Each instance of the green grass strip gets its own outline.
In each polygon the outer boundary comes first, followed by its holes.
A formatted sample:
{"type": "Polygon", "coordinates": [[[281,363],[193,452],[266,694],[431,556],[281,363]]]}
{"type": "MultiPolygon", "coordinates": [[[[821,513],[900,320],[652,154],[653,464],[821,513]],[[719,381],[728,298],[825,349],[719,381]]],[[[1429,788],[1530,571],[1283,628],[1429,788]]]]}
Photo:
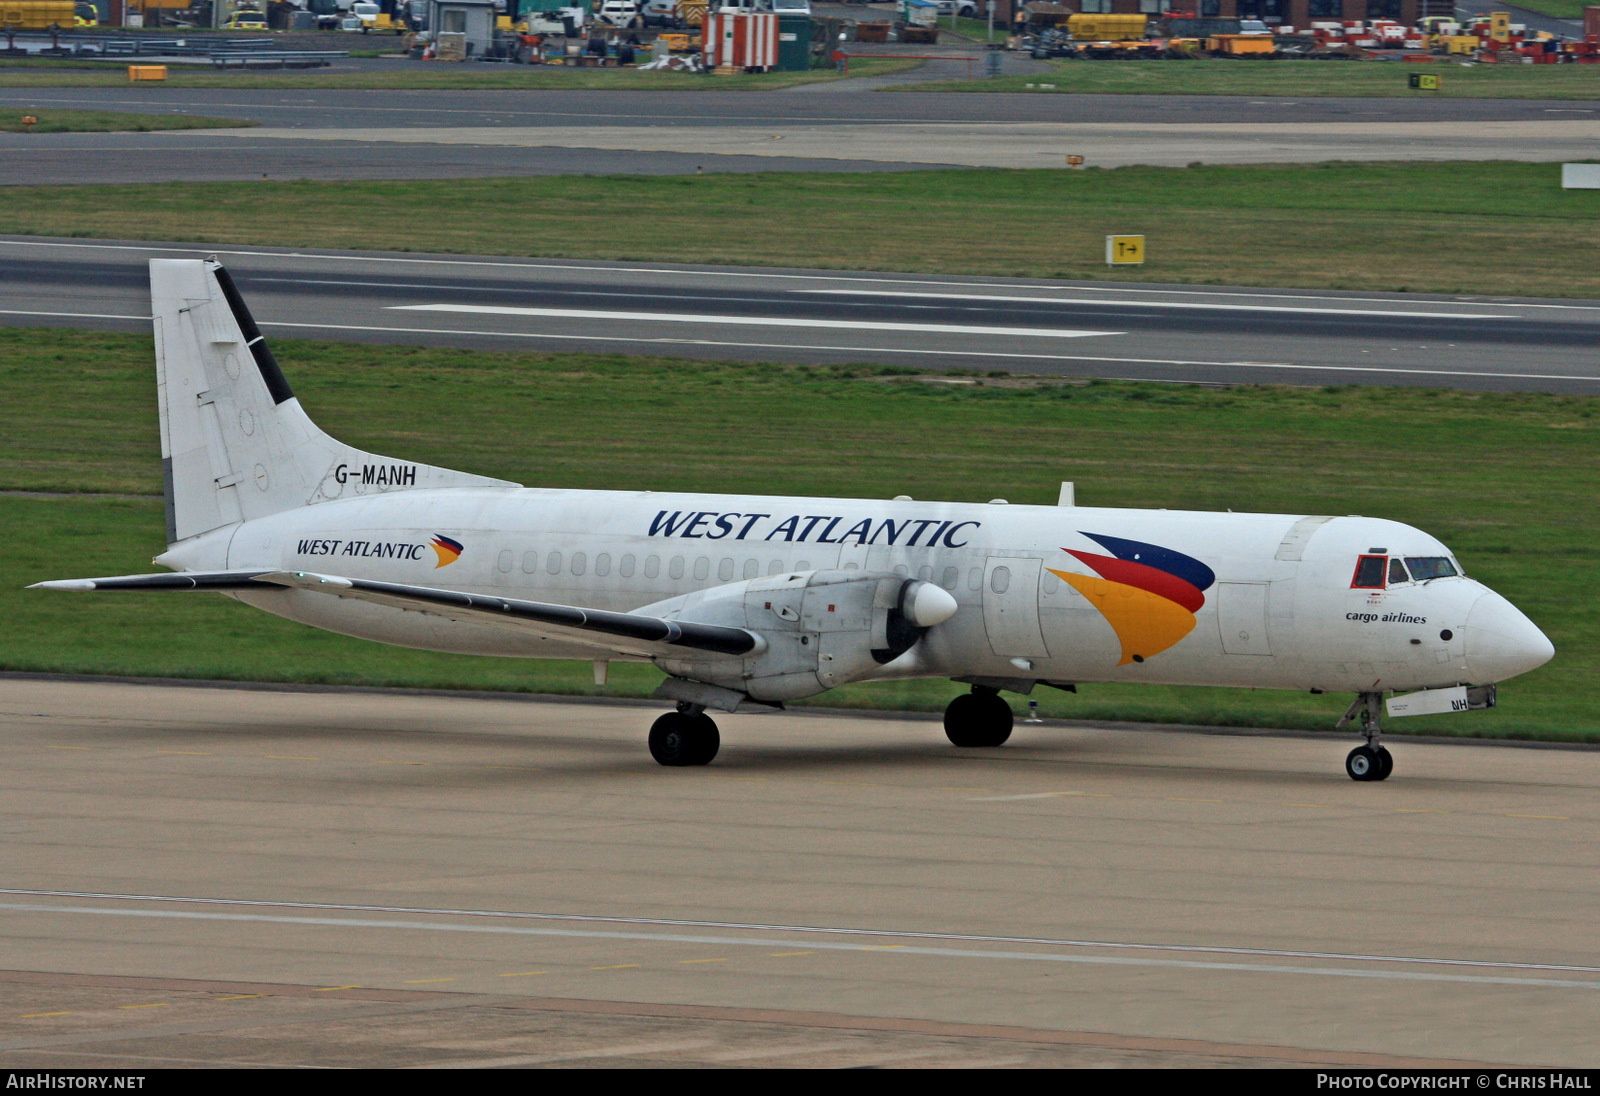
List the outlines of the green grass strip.
{"type": "MultiPolygon", "coordinates": [[[[1550,635],[1559,653],[1549,665],[1505,685],[1495,712],[1393,721],[1394,731],[1600,741],[1600,624],[1588,586],[1600,566],[1600,398],[1368,388],[1190,387],[1108,382],[1061,383],[983,375],[968,385],[928,384],[894,370],[694,362],[653,357],[506,354],[280,341],[274,347],[311,416],[337,437],[370,450],[543,486],[942,499],[1053,504],[1060,479],[1076,480],[1080,505],[1372,515],[1413,523],[1447,541],[1470,573],[1511,598],[1550,635]],[[661,438],[673,437],[672,460],[662,460],[661,438]]],[[[216,596],[63,595],[21,589],[42,579],[147,571],[163,545],[153,368],[149,337],[0,328],[0,492],[61,492],[61,497],[0,493],[8,544],[0,574],[0,669],[642,695],[660,679],[654,668],[618,665],[607,688],[594,688],[586,665],[439,655],[369,644],[287,623],[216,596]]],[[[1041,689],[1041,710],[1053,716],[1328,729],[1349,698],[1273,691],[1089,685],[1076,697],[1041,689]]],[[[823,695],[819,704],[938,710],[958,686],[917,682],[854,686],[823,695]]]]}
{"type": "Polygon", "coordinates": [[[257,126],[259,122],[183,114],[154,114],[106,111],[40,109],[25,107],[8,107],[0,116],[0,132],[67,133],[181,130],[212,128],[245,128],[257,126]],[[30,126],[23,123],[23,117],[35,117],[36,123],[30,126]]]}

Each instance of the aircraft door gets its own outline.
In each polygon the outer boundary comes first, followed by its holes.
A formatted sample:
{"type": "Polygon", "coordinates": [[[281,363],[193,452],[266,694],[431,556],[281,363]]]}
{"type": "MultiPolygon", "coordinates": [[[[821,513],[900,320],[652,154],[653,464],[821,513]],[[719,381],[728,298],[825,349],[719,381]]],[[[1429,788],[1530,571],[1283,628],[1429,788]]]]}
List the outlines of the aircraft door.
{"type": "Polygon", "coordinates": [[[1268,583],[1221,582],[1217,584],[1217,615],[1224,652],[1231,655],[1268,656],[1272,654],[1267,619],[1268,600],[1270,587],[1268,583]]]}
{"type": "Polygon", "coordinates": [[[989,557],[986,562],[982,596],[985,627],[993,653],[1003,657],[1050,657],[1040,626],[1039,593],[1042,560],[1037,558],[989,557]]]}

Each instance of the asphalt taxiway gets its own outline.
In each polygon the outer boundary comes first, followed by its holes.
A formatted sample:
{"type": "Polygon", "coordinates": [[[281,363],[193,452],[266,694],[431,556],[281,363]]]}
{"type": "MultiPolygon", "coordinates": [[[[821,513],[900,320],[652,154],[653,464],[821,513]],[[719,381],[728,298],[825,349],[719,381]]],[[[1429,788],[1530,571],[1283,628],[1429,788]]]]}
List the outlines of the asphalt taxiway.
{"type": "Polygon", "coordinates": [[[13,1067],[181,1064],[527,1065],[583,1062],[913,1064],[1596,1064],[1600,874],[1600,751],[1392,741],[1397,772],[1386,784],[1353,784],[1342,772],[1348,738],[1025,724],[1003,749],[962,751],[946,745],[936,719],[824,713],[721,717],[724,751],[707,769],[663,770],[650,761],[642,737],[660,705],[577,700],[94,682],[0,678],[0,824],[6,833],[0,947],[0,1060],[13,1067]]]}
{"type": "MultiPolygon", "coordinates": [[[[1389,384],[1486,390],[1534,390],[1584,394],[1600,392],[1600,302],[1101,283],[482,257],[341,253],[243,247],[217,249],[268,336],[536,351],[576,350],[786,362],[890,364],[925,371],[971,370],[1206,383],[1389,384]]],[[[192,245],[0,237],[0,323],[148,331],[148,259],[206,255],[192,245]]]]}

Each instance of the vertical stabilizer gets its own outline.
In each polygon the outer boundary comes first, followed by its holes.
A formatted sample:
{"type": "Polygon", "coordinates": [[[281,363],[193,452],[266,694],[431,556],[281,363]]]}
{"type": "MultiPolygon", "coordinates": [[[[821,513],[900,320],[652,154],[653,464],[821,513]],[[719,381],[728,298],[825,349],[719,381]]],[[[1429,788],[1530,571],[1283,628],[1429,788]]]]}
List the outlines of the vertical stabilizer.
{"type": "Polygon", "coordinates": [[[349,447],[322,432],[305,414],[227,272],[214,260],[155,260],[150,265],[168,543],[175,543],[224,526],[292,508],[365,493],[466,486],[519,486],[513,483],[376,455],[349,447]]]}

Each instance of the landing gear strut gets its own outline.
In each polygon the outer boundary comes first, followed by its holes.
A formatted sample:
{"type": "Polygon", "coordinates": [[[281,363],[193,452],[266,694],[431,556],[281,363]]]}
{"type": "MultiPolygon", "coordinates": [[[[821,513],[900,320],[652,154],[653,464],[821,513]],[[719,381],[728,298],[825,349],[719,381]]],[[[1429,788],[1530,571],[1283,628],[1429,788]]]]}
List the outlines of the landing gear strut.
{"type": "Polygon", "coordinates": [[[1383,781],[1393,772],[1393,759],[1388,750],[1381,745],[1381,730],[1379,718],[1382,693],[1362,693],[1347,711],[1337,726],[1343,727],[1359,716],[1361,731],[1367,744],[1355,748],[1347,755],[1345,766],[1348,775],[1356,781],[1383,781]]]}
{"type": "Polygon", "coordinates": [[[944,728],[951,743],[959,747],[998,747],[1008,740],[1013,728],[1013,715],[1009,706],[994,688],[978,685],[969,693],[958,696],[951,701],[944,714],[944,728]]]}
{"type": "Polygon", "coordinates": [[[680,703],[677,711],[667,713],[658,718],[652,726],[648,737],[649,749],[654,759],[663,766],[686,766],[707,765],[716,755],[720,746],[720,735],[715,723],[699,705],[680,703]]]}

